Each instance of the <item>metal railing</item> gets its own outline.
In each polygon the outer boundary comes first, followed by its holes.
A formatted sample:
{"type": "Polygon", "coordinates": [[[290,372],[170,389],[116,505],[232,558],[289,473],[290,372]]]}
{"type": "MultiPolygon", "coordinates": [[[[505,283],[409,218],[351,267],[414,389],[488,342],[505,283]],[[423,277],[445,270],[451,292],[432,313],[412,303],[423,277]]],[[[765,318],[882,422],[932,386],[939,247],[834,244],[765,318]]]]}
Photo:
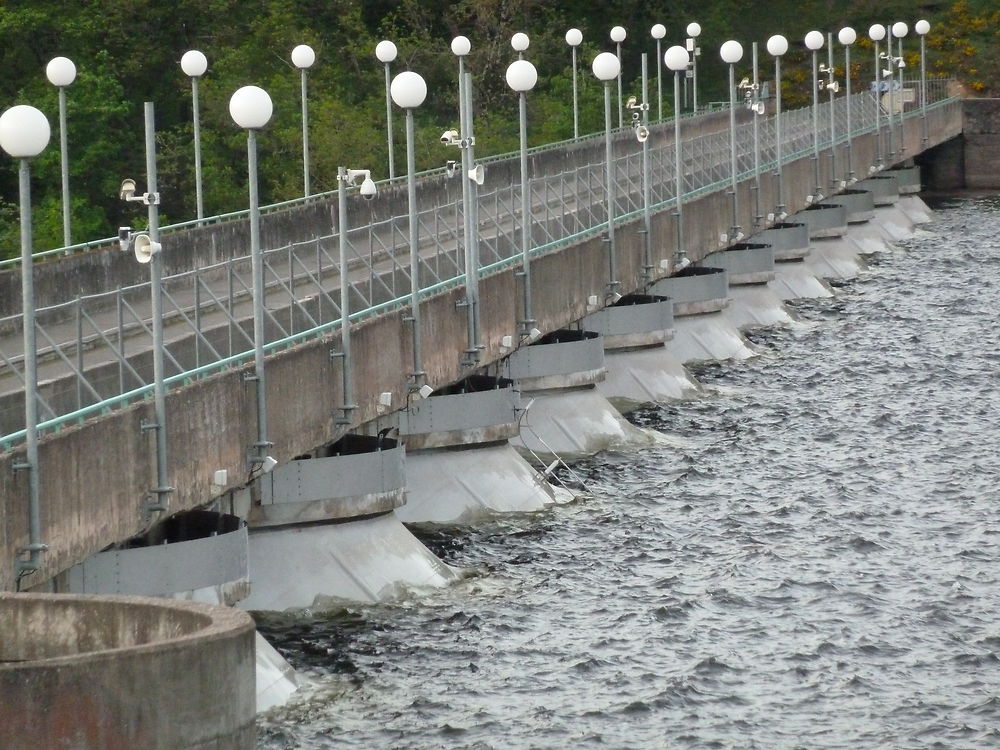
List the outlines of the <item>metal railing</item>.
{"type": "MultiPolygon", "coordinates": [[[[149,319],[150,284],[146,283],[82,297],[38,310],[40,430],[51,431],[150,396],[152,389],[152,331],[149,319]]],[[[341,324],[340,273],[347,273],[352,322],[410,304],[409,216],[400,214],[347,231],[348,268],[340,269],[337,233],[266,250],[264,254],[267,351],[271,352],[338,331],[341,324]]],[[[227,368],[248,366],[253,361],[252,292],[249,255],[163,278],[164,352],[167,384],[174,387],[227,368]]],[[[530,233],[533,255],[606,231],[606,190],[601,139],[591,136],[590,162],[534,175],[530,181],[530,233]]],[[[433,204],[419,208],[419,278],[423,296],[464,284],[463,209],[459,190],[448,190],[433,204]]],[[[480,277],[520,262],[520,186],[487,179],[478,194],[480,277]]],[[[729,185],[729,128],[683,140],[683,199],[687,200],[729,185]]],[[[23,353],[12,338],[0,339],[0,445],[7,450],[23,440],[23,353]]],[[[626,222],[644,210],[641,154],[638,150],[615,158],[615,222],[626,222]]],[[[652,211],[675,202],[672,128],[664,128],[649,151],[652,211]]],[[[812,111],[807,107],[782,114],[783,158],[787,163],[813,150],[812,111]]],[[[846,141],[846,98],[834,100],[835,138],[831,138],[829,103],[821,105],[817,131],[821,149],[846,141]]],[[[851,97],[853,136],[874,131],[877,101],[867,90],[851,97]]],[[[759,117],[759,174],[776,168],[774,117],[759,117]]],[[[738,180],[755,174],[752,127],[737,130],[738,180]]],[[[946,81],[928,81],[929,107],[948,105],[946,81]]],[[[0,320],[0,331],[17,329],[20,316],[0,320]]],[[[246,215],[242,212],[203,220],[206,224],[246,215]]],[[[920,115],[919,101],[905,111],[906,118],[920,115]]],[[[541,153],[579,140],[535,150],[541,153]]],[[[302,200],[269,207],[279,210],[302,200]]],[[[444,169],[424,174],[444,175],[444,169]]],[[[197,224],[191,221],[172,230],[197,224]]]]}

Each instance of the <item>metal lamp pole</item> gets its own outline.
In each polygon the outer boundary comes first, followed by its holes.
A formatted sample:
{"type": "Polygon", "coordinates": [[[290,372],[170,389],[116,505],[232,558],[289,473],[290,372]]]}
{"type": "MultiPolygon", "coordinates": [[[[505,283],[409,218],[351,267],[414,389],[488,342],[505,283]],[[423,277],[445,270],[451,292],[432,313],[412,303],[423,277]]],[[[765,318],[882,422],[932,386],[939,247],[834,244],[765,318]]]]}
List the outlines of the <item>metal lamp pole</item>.
{"type": "Polygon", "coordinates": [[[662,72],[663,58],[661,48],[661,40],[665,37],[666,29],[663,24],[655,24],[651,29],[651,37],[656,40],[656,53],[655,58],[656,62],[658,105],[657,116],[657,120],[661,122],[663,116],[662,72]]]}
{"type": "Polygon", "coordinates": [[[474,217],[473,192],[476,186],[471,176],[473,156],[471,101],[467,101],[465,92],[466,78],[464,59],[471,51],[471,42],[466,36],[458,36],[453,39],[451,45],[452,52],[458,59],[458,95],[460,126],[460,141],[458,145],[462,150],[462,183],[465,284],[466,294],[467,332],[466,364],[473,365],[479,361],[479,337],[477,323],[478,293],[478,265],[476,259],[477,244],[475,240],[476,230],[474,217]]]}
{"type": "Polygon", "coordinates": [[[606,190],[607,218],[607,237],[609,257],[609,272],[608,295],[614,294],[619,284],[615,240],[615,209],[614,205],[616,191],[611,133],[611,84],[620,73],[620,60],[615,54],[605,52],[597,55],[592,64],[594,75],[604,83],[606,190]]]}
{"type": "Polygon", "coordinates": [[[874,24],[869,29],[869,37],[874,43],[875,90],[875,127],[876,149],[876,162],[872,171],[884,168],[884,147],[882,135],[881,116],[882,76],[881,57],[879,43],[886,35],[886,28],[880,24],[874,24]]]}
{"type": "Polygon", "coordinates": [[[521,224],[523,312],[523,318],[521,322],[521,336],[529,336],[536,323],[533,317],[531,277],[530,268],[531,228],[530,191],[528,175],[527,148],[526,95],[537,83],[537,72],[533,64],[526,60],[520,58],[508,67],[505,75],[508,86],[519,95],[519,129],[521,188],[521,224]]]}
{"type": "Polygon", "coordinates": [[[392,115],[390,88],[391,75],[390,70],[390,63],[396,59],[397,53],[396,45],[392,41],[382,40],[376,46],[375,53],[378,60],[384,64],[387,131],[388,161],[389,179],[395,179],[392,115]]]}
{"type": "Polygon", "coordinates": [[[311,196],[310,175],[309,134],[307,85],[307,71],[314,64],[316,57],[314,50],[308,45],[302,44],[297,46],[292,50],[291,57],[293,63],[301,72],[301,100],[302,122],[303,168],[304,197],[311,196]]]}
{"type": "Polygon", "coordinates": [[[838,33],[838,41],[844,46],[845,58],[845,86],[846,108],[846,137],[845,152],[846,160],[845,181],[849,184],[855,183],[855,172],[853,166],[852,142],[853,138],[852,127],[852,99],[850,49],[852,44],[856,41],[857,35],[854,29],[850,27],[844,27],[838,33]]]}
{"type": "Polygon", "coordinates": [[[33,281],[32,228],[29,160],[41,153],[48,144],[51,132],[48,121],[38,109],[25,105],[15,105],[0,115],[0,148],[19,161],[19,192],[24,361],[26,454],[24,463],[14,463],[14,470],[28,470],[29,530],[29,544],[16,551],[15,570],[18,579],[40,569],[40,554],[48,548],[41,540],[41,520],[39,490],[39,474],[37,390],[37,359],[33,281]]]}
{"type": "Polygon", "coordinates": [[[692,112],[696,114],[698,110],[698,90],[697,59],[700,54],[700,50],[697,44],[697,39],[700,35],[702,31],[700,24],[693,22],[686,27],[686,32],[688,39],[688,50],[690,54],[690,62],[692,69],[692,112]]]}
{"type": "Polygon", "coordinates": [[[58,91],[62,201],[64,246],[72,245],[71,234],[71,208],[69,188],[68,155],[66,104],[66,97],[65,88],[72,84],[76,76],[76,66],[71,60],[65,57],[56,57],[49,62],[46,68],[46,75],[51,84],[57,87],[58,91]]]}
{"type": "Polygon", "coordinates": [[[420,75],[411,71],[406,71],[395,76],[391,83],[390,91],[393,102],[405,110],[406,126],[407,170],[407,188],[409,212],[410,273],[411,287],[412,354],[413,370],[411,374],[413,390],[419,389],[424,383],[427,374],[423,369],[422,358],[419,264],[418,225],[415,174],[415,156],[414,152],[415,132],[413,110],[424,102],[427,92],[426,83],[420,75]]]}
{"type": "Polygon", "coordinates": [[[788,51],[788,41],[783,35],[774,35],[767,40],[767,51],[775,58],[775,104],[776,108],[775,121],[775,150],[777,189],[777,202],[775,210],[776,217],[779,221],[784,219],[786,207],[783,174],[783,165],[781,117],[782,102],[781,87],[781,57],[788,51]]]}
{"type": "Polygon", "coordinates": [[[195,171],[196,203],[196,216],[200,221],[204,216],[200,127],[199,88],[199,79],[207,71],[207,58],[203,53],[197,50],[190,50],[181,57],[181,66],[184,73],[191,78],[195,171]]]}
{"type": "Polygon", "coordinates": [[[570,28],[566,33],[565,38],[566,42],[571,48],[573,79],[573,111],[574,139],[579,138],[579,121],[578,98],[577,67],[577,48],[582,42],[583,37],[581,30],[574,28],[570,28]]]}
{"type": "Polygon", "coordinates": [[[805,38],[806,47],[812,52],[812,113],[813,135],[813,153],[815,193],[812,197],[813,203],[823,198],[820,174],[818,122],[818,93],[819,89],[817,52],[823,45],[824,40],[821,31],[810,31],[805,38]]]}
{"type": "Polygon", "coordinates": [[[258,429],[257,440],[254,444],[255,451],[249,458],[252,468],[258,468],[266,459],[266,450],[273,444],[268,440],[264,348],[264,287],[263,260],[260,239],[260,221],[257,166],[257,132],[267,124],[273,112],[273,105],[267,92],[256,86],[245,86],[236,91],[230,99],[229,108],[232,118],[238,126],[247,130],[247,138],[251,255],[253,281],[255,362],[253,379],[256,385],[257,425],[258,429]]]}
{"type": "Polygon", "coordinates": [[[905,105],[903,98],[905,62],[903,56],[902,40],[908,34],[908,27],[905,22],[899,21],[892,25],[892,34],[897,40],[897,49],[898,55],[895,62],[898,70],[899,88],[899,153],[902,157],[906,152],[904,119],[903,112],[905,105]]]}
{"type": "Polygon", "coordinates": [[[730,40],[721,45],[720,54],[723,61],[728,65],[729,84],[730,153],[730,175],[732,203],[732,218],[731,227],[727,238],[729,242],[735,242],[742,236],[740,231],[737,174],[736,132],[735,119],[735,102],[736,86],[734,65],[743,58],[743,49],[741,44],[734,40],[730,40]]]}
{"type": "Polygon", "coordinates": [[[681,102],[680,93],[680,79],[682,71],[686,73],[690,60],[687,49],[678,45],[669,47],[664,56],[664,62],[668,68],[674,72],[674,141],[675,163],[675,199],[676,249],[674,267],[676,271],[685,255],[684,246],[682,207],[683,181],[680,121],[681,102]]]}
{"type": "Polygon", "coordinates": [[[920,89],[922,132],[922,142],[926,144],[929,140],[927,116],[926,75],[926,36],[929,32],[930,28],[930,24],[925,20],[918,20],[914,27],[915,32],[920,36],[920,53],[921,75],[920,89]]]}
{"type": "Polygon", "coordinates": [[[614,26],[610,32],[610,38],[616,45],[616,56],[619,64],[617,76],[618,114],[618,127],[622,129],[623,125],[622,90],[621,69],[621,45],[626,37],[626,30],[621,26],[614,26]]]}

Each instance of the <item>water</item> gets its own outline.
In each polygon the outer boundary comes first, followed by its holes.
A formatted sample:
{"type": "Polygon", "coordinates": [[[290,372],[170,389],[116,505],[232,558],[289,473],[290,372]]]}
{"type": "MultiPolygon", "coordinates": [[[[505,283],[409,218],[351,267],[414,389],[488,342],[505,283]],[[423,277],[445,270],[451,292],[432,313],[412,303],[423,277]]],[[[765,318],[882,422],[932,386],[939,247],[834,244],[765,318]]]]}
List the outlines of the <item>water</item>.
{"type": "Polygon", "coordinates": [[[537,516],[511,519],[478,529],[439,531],[424,540],[450,562],[479,572],[454,588],[389,606],[359,607],[309,619],[261,621],[262,629],[312,683],[299,700],[260,721],[261,748],[606,748],[713,747],[725,748],[1000,747],[1000,526],[997,522],[1000,399],[996,373],[1000,353],[1000,198],[950,200],[939,207],[939,219],[900,250],[875,256],[872,273],[839,289],[836,299],[798,304],[806,327],[763,332],[754,337],[766,354],[752,361],[708,366],[697,373],[715,392],[702,400],[647,409],[631,418],[670,435],[670,442],[628,455],[606,454],[576,466],[593,488],[595,497],[537,516]]]}

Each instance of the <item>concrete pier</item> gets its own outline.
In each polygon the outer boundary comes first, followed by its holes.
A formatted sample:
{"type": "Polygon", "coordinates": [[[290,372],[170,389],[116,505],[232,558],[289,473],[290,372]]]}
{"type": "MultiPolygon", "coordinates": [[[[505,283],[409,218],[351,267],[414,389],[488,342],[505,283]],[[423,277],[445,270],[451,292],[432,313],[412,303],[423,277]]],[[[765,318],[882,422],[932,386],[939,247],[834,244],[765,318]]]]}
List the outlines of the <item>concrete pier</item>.
{"type": "Polygon", "coordinates": [[[538,341],[515,351],[507,361],[507,375],[516,381],[522,394],[522,407],[525,411],[518,436],[510,441],[536,462],[546,463],[557,458],[568,460],[591,456],[602,450],[624,447],[630,444],[650,442],[650,437],[627,421],[596,388],[596,383],[606,378],[603,339],[598,332],[570,329],[560,329],[544,336],[538,341]]]}
{"type": "Polygon", "coordinates": [[[604,343],[606,377],[597,383],[597,388],[619,411],[626,412],[648,403],[691,398],[701,391],[700,385],[677,358],[667,350],[664,344],[674,336],[673,302],[669,298],[650,295],[627,295],[613,305],[586,317],[583,321],[584,328],[601,333],[604,343]]]}
{"type": "Polygon", "coordinates": [[[814,273],[805,262],[811,251],[808,226],[805,222],[785,220],[755,235],[750,239],[771,245],[773,251],[775,264],[775,277],[767,284],[780,300],[791,300],[807,298],[821,298],[833,296],[833,292],[829,285],[814,273]]]}
{"type": "Polygon", "coordinates": [[[726,316],[740,331],[758,327],[778,326],[791,324],[794,318],[781,299],[768,285],[776,278],[774,247],[760,240],[735,244],[723,250],[709,254],[699,265],[722,268],[727,272],[729,303],[723,311],[726,316]]]}
{"type": "Polygon", "coordinates": [[[567,491],[554,487],[519,455],[509,441],[519,434],[519,397],[512,380],[474,374],[428,398],[413,401],[398,414],[400,437],[406,447],[406,503],[395,510],[397,517],[407,523],[468,524],[496,515],[538,511],[573,498],[567,491]]]}
{"type": "Polygon", "coordinates": [[[674,303],[674,336],[667,344],[668,351],[684,363],[709,360],[744,359],[756,355],[750,343],[722,312],[729,303],[727,274],[724,269],[689,266],[677,274],[656,282],[651,289],[654,294],[670,297],[674,303]]]}
{"type": "Polygon", "coordinates": [[[132,748],[253,749],[256,743],[254,688],[254,622],[245,612],[197,603],[137,597],[24,594],[0,594],[0,706],[4,707],[0,730],[0,748],[132,748]]]}
{"type": "Polygon", "coordinates": [[[373,602],[396,598],[413,589],[444,586],[457,579],[458,573],[435,557],[402,524],[393,511],[405,502],[404,448],[393,438],[351,435],[308,456],[299,457],[263,478],[259,504],[248,491],[240,494],[233,502],[250,520],[249,550],[251,582],[250,595],[239,603],[242,608],[254,610],[283,610],[325,606],[326,602],[347,600],[373,602]]]}

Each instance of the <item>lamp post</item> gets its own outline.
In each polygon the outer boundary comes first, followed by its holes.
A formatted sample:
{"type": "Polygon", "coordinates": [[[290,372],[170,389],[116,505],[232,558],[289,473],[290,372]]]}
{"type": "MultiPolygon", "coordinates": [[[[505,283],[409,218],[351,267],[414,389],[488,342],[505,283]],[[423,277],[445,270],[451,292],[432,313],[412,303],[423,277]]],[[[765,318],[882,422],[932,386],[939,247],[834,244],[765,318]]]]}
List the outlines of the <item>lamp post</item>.
{"type": "Polygon", "coordinates": [[[195,171],[196,205],[196,215],[199,220],[204,217],[201,155],[200,126],[199,91],[199,79],[207,70],[207,58],[203,53],[197,50],[189,50],[181,57],[181,65],[183,72],[191,78],[195,171]]]}
{"type": "Polygon", "coordinates": [[[522,32],[516,32],[511,39],[511,45],[514,51],[518,52],[518,60],[524,60],[524,52],[528,49],[530,42],[528,35],[522,32]]]}
{"type": "Polygon", "coordinates": [[[850,27],[844,27],[838,33],[838,41],[844,46],[845,62],[845,87],[846,109],[846,138],[845,151],[846,161],[845,180],[847,184],[853,184],[856,180],[853,166],[852,145],[853,136],[852,131],[852,101],[850,48],[857,38],[855,30],[850,27]]]}
{"type": "Polygon", "coordinates": [[[405,110],[406,127],[407,175],[407,186],[409,213],[410,272],[411,288],[412,358],[413,364],[412,381],[411,386],[414,391],[420,389],[425,383],[426,374],[423,369],[422,362],[418,232],[415,178],[415,158],[414,151],[415,131],[413,110],[424,102],[427,92],[426,83],[420,75],[411,71],[405,71],[395,76],[391,83],[390,91],[393,102],[405,110]]]}
{"type": "Polygon", "coordinates": [[[661,50],[661,40],[665,37],[666,29],[664,25],[658,23],[651,27],[651,36],[656,42],[656,63],[658,101],[657,120],[663,120],[662,99],[662,74],[663,56],[661,50]]]}
{"type": "Polygon", "coordinates": [[[311,194],[310,179],[309,138],[307,84],[307,71],[314,64],[316,57],[314,50],[307,44],[299,44],[292,50],[291,57],[293,64],[300,70],[301,90],[303,165],[304,198],[311,194]]]}
{"type": "Polygon", "coordinates": [[[376,46],[375,53],[378,60],[384,64],[385,82],[385,93],[387,128],[388,162],[389,177],[390,181],[395,177],[391,98],[390,95],[390,83],[391,79],[390,68],[390,63],[396,59],[397,53],[396,45],[392,41],[382,40],[376,46]]]}
{"type": "Polygon", "coordinates": [[[664,62],[668,68],[674,72],[674,130],[675,174],[675,209],[676,247],[674,269],[677,270],[685,257],[682,210],[682,203],[683,185],[681,141],[679,112],[681,107],[680,90],[680,79],[682,70],[686,73],[690,60],[688,51],[680,45],[670,46],[664,55],[664,62]]]}
{"type": "Polygon", "coordinates": [[[892,25],[892,36],[897,39],[897,49],[898,55],[894,61],[898,69],[899,113],[899,153],[901,157],[906,152],[905,141],[905,130],[903,118],[903,111],[905,104],[903,98],[905,62],[903,57],[902,40],[908,33],[908,27],[905,22],[899,21],[892,25]]]}
{"type": "Polygon", "coordinates": [[[619,64],[617,76],[618,112],[618,128],[623,127],[622,92],[621,67],[621,45],[626,37],[626,30],[621,26],[614,26],[610,32],[610,38],[616,45],[616,55],[619,64]]]}
{"type": "Polygon", "coordinates": [[[871,167],[870,172],[881,170],[884,166],[883,156],[884,150],[881,125],[882,70],[879,43],[886,35],[886,28],[880,24],[874,24],[869,29],[868,34],[874,45],[875,89],[875,127],[876,149],[876,164],[871,167]]]}
{"type": "Polygon", "coordinates": [[[230,115],[236,124],[247,131],[247,139],[251,257],[253,284],[254,313],[253,318],[255,359],[253,379],[256,385],[257,429],[257,440],[248,459],[253,470],[262,467],[267,458],[266,449],[272,445],[267,436],[267,418],[264,355],[264,293],[263,260],[260,242],[260,221],[257,170],[257,132],[267,124],[273,112],[272,100],[267,92],[256,86],[244,86],[233,94],[229,103],[230,115]]]}
{"type": "Polygon", "coordinates": [[[156,445],[156,485],[151,491],[156,500],[147,503],[146,512],[165,511],[169,508],[165,497],[174,490],[168,485],[167,448],[163,322],[162,305],[162,261],[160,257],[162,248],[159,242],[159,220],[158,207],[160,199],[157,189],[157,172],[155,148],[155,127],[154,106],[152,102],[144,102],[144,121],[147,192],[140,196],[135,195],[135,182],[129,179],[123,183],[120,196],[123,200],[141,202],[147,206],[148,231],[133,235],[129,234],[126,245],[131,242],[137,262],[150,266],[150,288],[152,321],[154,392],[154,422],[150,424],[143,422],[142,431],[154,431],[156,445]]]}
{"type": "Polygon", "coordinates": [[[577,48],[582,42],[583,37],[581,30],[574,28],[570,28],[566,33],[565,37],[566,43],[571,47],[573,80],[573,109],[574,139],[579,138],[578,88],[577,79],[577,48]]]}
{"type": "Polygon", "coordinates": [[[820,176],[818,120],[818,95],[819,89],[817,52],[823,45],[824,41],[822,33],[818,31],[809,31],[805,38],[805,45],[812,53],[812,113],[813,135],[813,152],[815,193],[806,200],[812,202],[821,200],[823,196],[820,176]]]}
{"type": "Polygon", "coordinates": [[[533,316],[530,263],[531,227],[530,191],[528,178],[526,108],[526,95],[537,83],[537,72],[533,64],[520,58],[507,67],[505,76],[508,86],[519,95],[519,129],[521,185],[521,230],[522,262],[523,318],[521,322],[521,335],[525,337],[530,335],[535,323],[533,316]]]}
{"type": "Polygon", "coordinates": [[[462,187],[464,230],[464,251],[467,327],[466,365],[475,365],[479,361],[478,302],[478,253],[477,222],[474,217],[475,209],[474,191],[477,186],[470,176],[473,170],[474,146],[472,127],[471,76],[464,71],[464,57],[471,52],[471,41],[463,35],[452,39],[451,50],[458,59],[459,73],[460,147],[462,151],[462,187]],[[470,90],[468,98],[466,94],[467,77],[470,90]]]}
{"type": "Polygon", "coordinates": [[[341,424],[350,424],[349,413],[358,407],[354,402],[351,351],[350,291],[348,275],[348,260],[347,237],[349,231],[346,193],[347,187],[362,179],[360,194],[366,199],[372,199],[376,195],[377,189],[369,170],[357,170],[338,167],[338,200],[340,293],[343,404],[341,408],[344,413],[341,424]]]}
{"type": "Polygon", "coordinates": [[[66,96],[65,89],[76,79],[76,65],[67,57],[56,57],[49,62],[46,68],[46,74],[50,83],[58,88],[61,178],[64,246],[71,246],[71,209],[69,187],[67,130],[66,103],[66,96]]]}
{"type": "Polygon", "coordinates": [[[743,58],[743,49],[741,44],[733,39],[722,44],[719,55],[729,68],[729,88],[730,152],[731,189],[732,201],[732,218],[731,227],[726,239],[729,243],[737,241],[743,236],[740,230],[738,197],[735,110],[735,101],[736,87],[734,65],[743,58]]]}
{"type": "Polygon", "coordinates": [[[767,50],[775,59],[775,105],[776,109],[775,120],[775,149],[777,189],[777,202],[775,212],[777,220],[783,220],[786,215],[785,209],[786,207],[783,176],[783,166],[781,118],[781,57],[788,51],[788,41],[783,35],[772,35],[767,42],[767,50]]]}
{"type": "Polygon", "coordinates": [[[927,143],[929,139],[928,131],[927,116],[926,75],[926,46],[925,42],[931,26],[927,20],[918,20],[914,26],[914,30],[920,37],[920,54],[921,76],[920,90],[922,133],[922,142],[927,143]]]}
{"type": "Polygon", "coordinates": [[[606,186],[607,220],[607,238],[609,257],[609,272],[608,295],[614,294],[619,284],[615,243],[614,209],[615,194],[614,167],[611,134],[611,83],[620,73],[620,62],[618,56],[605,52],[597,55],[593,61],[592,68],[594,75],[604,83],[606,186]]]}
{"type": "Polygon", "coordinates": [[[690,55],[690,63],[692,70],[692,112],[696,114],[698,110],[697,65],[697,59],[700,54],[700,49],[697,44],[697,39],[700,35],[702,30],[701,26],[696,22],[691,22],[686,28],[687,39],[686,42],[687,50],[690,55]]]}
{"type": "Polygon", "coordinates": [[[39,496],[39,475],[37,389],[37,358],[33,283],[32,228],[29,160],[42,152],[49,142],[50,128],[48,121],[38,109],[25,105],[15,105],[0,115],[0,148],[19,161],[19,188],[24,361],[26,454],[24,462],[14,464],[14,470],[28,470],[29,530],[29,544],[16,552],[15,570],[18,579],[40,569],[40,554],[48,548],[41,540],[41,520],[39,496]]]}
{"type": "Polygon", "coordinates": [[[833,33],[828,31],[826,40],[828,57],[826,66],[820,65],[820,72],[826,74],[827,78],[826,82],[822,84],[828,93],[829,98],[828,114],[829,112],[830,170],[829,181],[831,193],[837,192],[839,184],[839,179],[837,175],[836,154],[835,94],[839,89],[839,84],[836,80],[834,64],[833,33]]]}

